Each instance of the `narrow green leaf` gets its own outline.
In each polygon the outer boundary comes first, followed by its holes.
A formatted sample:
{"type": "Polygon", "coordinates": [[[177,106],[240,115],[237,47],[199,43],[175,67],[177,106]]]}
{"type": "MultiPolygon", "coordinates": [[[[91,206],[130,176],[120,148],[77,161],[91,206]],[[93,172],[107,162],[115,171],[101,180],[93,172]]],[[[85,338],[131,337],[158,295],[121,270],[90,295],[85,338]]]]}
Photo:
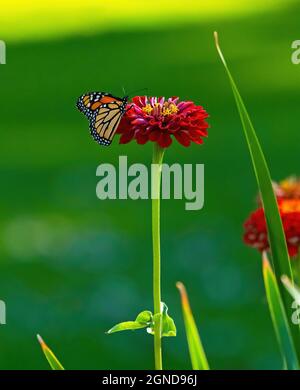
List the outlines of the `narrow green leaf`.
{"type": "Polygon", "coordinates": [[[266,254],[263,254],[263,276],[268,304],[273,324],[283,360],[285,368],[289,370],[299,370],[299,365],[297,356],[286,315],[275,275],[271,267],[266,254]]]}
{"type": "Polygon", "coordinates": [[[276,199],[273,189],[270,173],[261,147],[252,123],[246,108],[220,48],[216,31],[215,33],[215,41],[217,50],[228,76],[242,123],[244,132],[247,142],[252,161],[253,166],[261,196],[265,214],[268,230],[269,241],[271,249],[275,272],[278,283],[281,275],[285,274],[292,280],[292,274],[282,222],[280,216],[276,199]]]}
{"type": "Polygon", "coordinates": [[[39,342],[43,352],[52,370],[64,370],[64,368],[51,350],[45,343],[40,335],[37,335],[37,338],[39,342]]]}
{"type": "Polygon", "coordinates": [[[143,312],[139,313],[135,320],[136,321],[130,321],[122,322],[116,325],[109,330],[108,329],[107,334],[111,334],[117,332],[127,330],[135,330],[145,328],[149,326],[152,326],[153,318],[152,313],[149,311],[141,311],[143,312]]]}
{"type": "MultiPolygon", "coordinates": [[[[291,298],[280,282],[281,275],[287,275],[293,282],[293,276],[284,232],[276,198],[274,192],[270,173],[266,162],[265,157],[249,115],[234,80],[228,67],[218,42],[218,36],[215,31],[215,41],[217,50],[229,79],[242,124],[245,136],[250,154],[263,205],[267,225],[268,235],[272,256],[272,262],[279,289],[282,296],[285,309],[287,316],[291,315],[291,298]]],[[[291,331],[297,351],[298,358],[300,359],[300,335],[299,328],[291,327],[291,331]]]]}
{"type": "Polygon", "coordinates": [[[186,333],[189,349],[190,356],[192,364],[193,370],[209,370],[209,366],[207,360],[196,325],[194,319],[190,306],[186,290],[184,286],[180,281],[176,285],[180,293],[181,297],[183,316],[185,325],[186,333]]]}

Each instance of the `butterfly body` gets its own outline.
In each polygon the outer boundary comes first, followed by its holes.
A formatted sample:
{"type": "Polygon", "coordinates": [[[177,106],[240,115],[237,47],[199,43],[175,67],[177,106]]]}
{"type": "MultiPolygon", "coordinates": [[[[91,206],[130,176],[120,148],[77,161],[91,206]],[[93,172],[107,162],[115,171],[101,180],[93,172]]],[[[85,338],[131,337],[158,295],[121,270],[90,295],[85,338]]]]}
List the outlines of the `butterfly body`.
{"type": "Polygon", "coordinates": [[[77,102],[77,107],[89,120],[91,134],[95,141],[101,145],[108,146],[110,145],[123,115],[125,114],[128,97],[126,96],[122,98],[115,97],[109,93],[101,92],[91,92],[81,95],[77,102]]]}

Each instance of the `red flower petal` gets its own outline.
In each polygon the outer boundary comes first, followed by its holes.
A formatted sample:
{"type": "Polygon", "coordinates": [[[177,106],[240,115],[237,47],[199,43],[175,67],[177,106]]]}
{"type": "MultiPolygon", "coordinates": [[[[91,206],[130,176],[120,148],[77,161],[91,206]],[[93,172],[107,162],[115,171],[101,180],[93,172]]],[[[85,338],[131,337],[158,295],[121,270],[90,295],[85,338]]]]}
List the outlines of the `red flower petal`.
{"type": "Polygon", "coordinates": [[[135,139],[136,137],[136,141],[137,143],[142,145],[148,142],[149,138],[148,140],[148,136],[140,133],[137,133],[135,139]]]}
{"type": "Polygon", "coordinates": [[[173,97],[166,99],[162,97],[155,97],[137,96],[132,99],[132,103],[128,103],[126,112],[116,132],[121,133],[120,143],[126,143],[135,138],[138,144],[144,144],[149,141],[156,142],[162,147],[168,147],[172,142],[171,135],[174,135],[178,142],[185,146],[189,146],[191,142],[198,144],[203,144],[202,138],[207,136],[207,129],[209,126],[205,119],[208,115],[202,106],[196,106],[192,101],[187,101],[179,102],[178,97],[173,97]]]}
{"type": "Polygon", "coordinates": [[[158,140],[161,134],[160,131],[156,130],[154,130],[150,132],[149,135],[149,140],[154,142],[158,140]]]}
{"type": "MultiPolygon", "coordinates": [[[[246,244],[256,248],[261,251],[269,249],[266,222],[263,208],[259,208],[250,215],[244,226],[245,227],[244,240],[246,244]]],[[[286,204],[283,199],[278,199],[279,209],[282,221],[287,243],[288,250],[291,257],[295,256],[298,254],[300,242],[300,211],[285,211],[284,207],[286,204]]]]}
{"type": "Polygon", "coordinates": [[[185,132],[181,131],[181,132],[174,133],[174,135],[178,142],[182,144],[183,146],[188,147],[190,145],[190,141],[191,142],[189,137],[185,132]]]}
{"type": "Polygon", "coordinates": [[[169,134],[167,133],[161,133],[161,134],[158,140],[157,141],[159,145],[163,148],[165,148],[171,145],[172,141],[172,140],[169,134]]]}
{"type": "Polygon", "coordinates": [[[125,144],[129,142],[133,139],[134,135],[134,134],[133,130],[132,132],[126,132],[122,134],[119,140],[120,145],[121,144],[125,144]]]}

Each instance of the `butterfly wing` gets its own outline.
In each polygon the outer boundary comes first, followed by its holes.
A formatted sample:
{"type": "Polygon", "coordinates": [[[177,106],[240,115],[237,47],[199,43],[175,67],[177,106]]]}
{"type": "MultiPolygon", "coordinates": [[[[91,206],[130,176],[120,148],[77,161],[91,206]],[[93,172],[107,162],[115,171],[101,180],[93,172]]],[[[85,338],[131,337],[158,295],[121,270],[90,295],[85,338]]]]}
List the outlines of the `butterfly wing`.
{"type": "Polygon", "coordinates": [[[121,119],[124,114],[126,109],[127,99],[126,97],[122,99],[115,97],[107,93],[95,92],[84,94],[78,99],[77,104],[78,109],[86,115],[90,123],[90,132],[95,141],[102,145],[108,146],[111,142],[119,124],[121,119]]]}

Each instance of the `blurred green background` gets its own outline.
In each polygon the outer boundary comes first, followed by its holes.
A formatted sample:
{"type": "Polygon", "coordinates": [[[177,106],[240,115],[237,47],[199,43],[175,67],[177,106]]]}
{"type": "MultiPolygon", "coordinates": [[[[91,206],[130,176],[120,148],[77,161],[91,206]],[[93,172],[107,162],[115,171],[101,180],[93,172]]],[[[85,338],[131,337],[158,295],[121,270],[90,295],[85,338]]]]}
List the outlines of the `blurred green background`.
{"type": "Polygon", "coordinates": [[[187,149],[174,142],[165,155],[165,162],[205,163],[205,208],[197,212],[184,211],[184,201],[162,201],[162,225],[163,297],[178,328],[178,337],[164,340],[164,366],[170,369],[189,369],[190,365],[176,281],[181,279],[186,285],[211,367],[215,369],[276,369],[282,367],[264,295],[260,255],[242,243],[243,222],[255,205],[256,185],[240,122],[226,77],[214,48],[213,31],[218,30],[223,50],[251,114],[275,181],[297,172],[296,159],[299,148],[299,98],[300,67],[291,63],[291,42],[300,38],[299,23],[300,6],[297,2],[273,0],[260,7],[254,2],[244,1],[238,7],[231,0],[223,10],[218,1],[201,10],[201,2],[160,2],[142,2],[145,10],[135,14],[134,8],[107,9],[103,17],[100,10],[80,9],[79,1],[70,2],[70,18],[75,18],[71,11],[76,8],[78,23],[68,19],[68,8],[60,8],[59,2],[46,2],[36,11],[32,2],[15,14],[21,24],[14,24],[14,15],[8,5],[1,15],[0,36],[7,44],[7,64],[0,67],[0,114],[1,132],[0,155],[1,186],[0,251],[0,298],[7,304],[7,325],[0,327],[0,369],[49,369],[34,335],[41,334],[68,369],[148,369],[153,367],[152,338],[141,331],[106,336],[104,332],[117,322],[134,318],[140,310],[152,308],[151,268],[152,264],[150,201],[101,201],[96,198],[96,167],[103,162],[118,163],[118,155],[128,155],[129,163],[151,161],[152,145],[119,145],[116,138],[110,148],[101,148],[90,138],[86,119],[75,108],[76,98],[84,92],[96,90],[122,95],[122,85],[128,91],[147,87],[150,95],[176,95],[203,105],[210,114],[210,135],[203,146],[194,145],[187,149]]]}

